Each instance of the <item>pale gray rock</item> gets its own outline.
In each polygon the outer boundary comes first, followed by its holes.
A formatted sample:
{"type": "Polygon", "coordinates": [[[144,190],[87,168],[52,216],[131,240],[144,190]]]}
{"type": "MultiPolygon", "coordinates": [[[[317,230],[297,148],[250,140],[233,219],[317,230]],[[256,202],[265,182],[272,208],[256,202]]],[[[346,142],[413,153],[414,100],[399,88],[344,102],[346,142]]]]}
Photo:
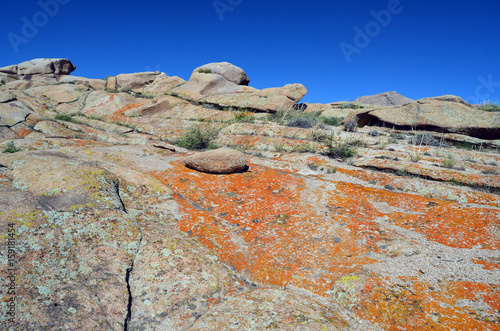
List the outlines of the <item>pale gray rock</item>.
{"type": "Polygon", "coordinates": [[[41,58],[23,62],[17,65],[17,75],[31,75],[48,74],[63,75],[67,75],[74,71],[77,68],[67,59],[58,59],[41,58]]]}
{"type": "Polygon", "coordinates": [[[116,82],[120,89],[133,91],[131,92],[141,93],[144,88],[148,85],[154,82],[157,76],[161,74],[159,71],[154,72],[147,72],[127,74],[121,74],[116,77],[116,82]]]}
{"type": "Polygon", "coordinates": [[[218,174],[227,174],[245,172],[248,168],[247,157],[241,152],[227,148],[221,148],[219,149],[200,153],[187,157],[184,161],[186,166],[195,170],[207,173],[218,174]]]}
{"type": "Polygon", "coordinates": [[[193,73],[199,72],[208,71],[213,74],[218,74],[222,76],[227,80],[238,85],[248,85],[250,81],[246,74],[244,70],[230,63],[226,62],[220,62],[218,63],[209,63],[195,69],[193,73]]]}
{"type": "Polygon", "coordinates": [[[404,105],[409,103],[413,101],[412,99],[406,97],[399,94],[395,91],[390,92],[386,92],[378,94],[360,97],[354,100],[355,103],[375,105],[386,106],[393,106],[404,105]]]}

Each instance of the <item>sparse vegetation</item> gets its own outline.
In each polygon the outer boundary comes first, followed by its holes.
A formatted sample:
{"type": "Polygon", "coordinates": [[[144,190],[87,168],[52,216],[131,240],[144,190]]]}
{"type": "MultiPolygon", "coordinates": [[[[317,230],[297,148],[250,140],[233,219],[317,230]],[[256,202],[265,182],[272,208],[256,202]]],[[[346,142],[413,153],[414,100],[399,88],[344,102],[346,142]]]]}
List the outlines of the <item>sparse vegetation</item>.
{"type": "Polygon", "coordinates": [[[316,150],[314,145],[313,144],[305,143],[300,143],[302,144],[295,145],[293,146],[292,151],[293,152],[300,153],[315,152],[316,150]]]}
{"type": "Polygon", "coordinates": [[[444,161],[443,159],[442,165],[443,167],[448,168],[453,168],[456,164],[456,160],[453,155],[450,154],[444,161]]]}
{"type": "Polygon", "coordinates": [[[423,154],[424,153],[422,153],[418,151],[415,151],[410,154],[411,160],[411,161],[416,163],[417,162],[420,160],[423,154]]]}
{"type": "Polygon", "coordinates": [[[444,146],[444,144],[433,137],[430,133],[426,132],[416,133],[414,137],[410,137],[408,141],[410,144],[424,146],[444,146]]]}
{"type": "Polygon", "coordinates": [[[285,151],[284,146],[284,144],[280,142],[276,142],[278,143],[275,143],[274,148],[276,152],[281,153],[285,151]]]}
{"type": "Polygon", "coordinates": [[[386,138],[379,138],[378,143],[378,144],[381,149],[385,149],[387,146],[389,142],[388,141],[386,138]]]}
{"type": "Polygon", "coordinates": [[[344,130],[347,132],[353,132],[357,131],[358,127],[358,120],[356,116],[355,118],[351,119],[351,120],[344,123],[344,130]]]}
{"type": "Polygon", "coordinates": [[[337,107],[341,109],[359,109],[363,107],[358,103],[348,102],[344,102],[337,106],[333,105],[331,106],[333,107],[337,107]]]}
{"type": "Polygon", "coordinates": [[[13,141],[10,141],[5,147],[3,150],[3,153],[15,153],[21,151],[21,149],[17,147],[13,141]]]}
{"type": "Polygon", "coordinates": [[[58,113],[55,117],[56,120],[58,120],[70,122],[75,122],[75,119],[71,116],[67,114],[62,113],[58,113]]]}
{"type": "Polygon", "coordinates": [[[318,170],[318,165],[317,165],[313,163],[308,163],[307,166],[312,170],[318,170]]]}
{"type": "Polygon", "coordinates": [[[391,191],[395,191],[396,188],[394,186],[387,184],[383,186],[385,187],[384,188],[391,191]]]}
{"type": "Polygon", "coordinates": [[[204,74],[210,74],[213,72],[209,69],[199,69],[198,72],[204,74]]]}
{"type": "Polygon", "coordinates": [[[480,171],[484,174],[490,174],[497,175],[500,173],[497,170],[493,169],[483,169],[480,171]]]}
{"type": "Polygon", "coordinates": [[[239,109],[235,112],[234,120],[237,122],[253,123],[255,121],[255,117],[253,112],[250,112],[241,108],[237,108],[239,109]]]}
{"type": "Polygon", "coordinates": [[[339,158],[343,160],[351,157],[356,155],[356,150],[352,148],[352,142],[346,141],[339,142],[335,142],[331,134],[326,141],[326,150],[325,154],[329,157],[334,158],[339,158]]]}
{"type": "Polygon", "coordinates": [[[206,126],[194,125],[185,132],[183,137],[178,140],[177,144],[182,147],[193,150],[201,149],[205,149],[209,147],[210,143],[217,137],[220,130],[214,126],[206,126]]]}
{"type": "Polygon", "coordinates": [[[489,112],[499,112],[500,110],[500,104],[495,103],[491,102],[487,102],[478,107],[479,110],[481,110],[489,112]]]}
{"type": "Polygon", "coordinates": [[[311,131],[310,136],[311,140],[319,142],[325,141],[328,137],[328,136],[327,132],[317,127],[311,131]]]}
{"type": "Polygon", "coordinates": [[[334,126],[338,126],[342,125],[342,121],[346,118],[342,117],[326,117],[322,116],[318,118],[321,122],[327,125],[334,126]]]}
{"type": "Polygon", "coordinates": [[[287,121],[286,125],[290,127],[307,128],[311,128],[315,126],[316,122],[315,120],[309,119],[305,117],[297,117],[287,121]]]}

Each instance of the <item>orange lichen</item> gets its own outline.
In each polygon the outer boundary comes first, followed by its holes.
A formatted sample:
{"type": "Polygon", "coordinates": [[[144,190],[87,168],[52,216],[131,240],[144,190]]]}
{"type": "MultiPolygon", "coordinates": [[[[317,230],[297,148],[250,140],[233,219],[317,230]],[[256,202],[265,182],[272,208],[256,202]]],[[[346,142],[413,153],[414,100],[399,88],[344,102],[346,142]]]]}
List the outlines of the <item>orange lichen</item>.
{"type": "Polygon", "coordinates": [[[28,127],[24,127],[17,129],[14,127],[11,128],[11,129],[18,137],[23,138],[30,134],[32,132],[34,132],[28,127]]]}
{"type": "Polygon", "coordinates": [[[473,263],[482,265],[482,268],[488,270],[500,270],[500,264],[494,262],[490,262],[482,260],[476,259],[472,259],[472,261],[473,263]]]}
{"type": "Polygon", "coordinates": [[[362,291],[362,299],[355,309],[360,316],[369,320],[387,330],[478,330],[498,330],[499,317],[494,310],[498,311],[499,295],[498,286],[466,282],[449,283],[438,287],[430,284],[413,280],[412,284],[407,286],[385,284],[383,280],[377,279],[370,279],[362,291]],[[481,316],[469,307],[471,303],[479,300],[491,307],[481,316]]]}
{"type": "MultiPolygon", "coordinates": [[[[173,162],[168,170],[153,172],[153,176],[176,192],[175,198],[185,216],[177,222],[180,229],[199,240],[217,254],[221,260],[256,283],[285,288],[290,285],[309,290],[353,309],[360,316],[387,330],[468,329],[494,329],[498,322],[493,316],[499,308],[498,286],[474,283],[454,283],[443,281],[439,286],[414,279],[406,279],[404,288],[367,272],[365,267],[377,261],[368,257],[372,252],[382,254],[379,243],[394,240],[396,234],[381,225],[378,220],[383,219],[395,225],[421,233],[431,240],[451,247],[466,248],[500,249],[500,241],[490,229],[496,224],[497,209],[462,207],[459,203],[343,182],[330,183],[317,178],[313,187],[308,181],[288,173],[251,164],[249,172],[222,176],[200,173],[173,162]],[[469,302],[484,302],[490,309],[483,316],[463,304],[469,302]],[[344,285],[342,280],[356,279],[356,289],[346,281],[344,285]],[[338,296],[339,291],[348,291],[342,296],[338,296]]],[[[475,260],[491,270],[499,269],[497,264],[475,260]]],[[[362,172],[351,173],[362,177],[362,172]]]]}

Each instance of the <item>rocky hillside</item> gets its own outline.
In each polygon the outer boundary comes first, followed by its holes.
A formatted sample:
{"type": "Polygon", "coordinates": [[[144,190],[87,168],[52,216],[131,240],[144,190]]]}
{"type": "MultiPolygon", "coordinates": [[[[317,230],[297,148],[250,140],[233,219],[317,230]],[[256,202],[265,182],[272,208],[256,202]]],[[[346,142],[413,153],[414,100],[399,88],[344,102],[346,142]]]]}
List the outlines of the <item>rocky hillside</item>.
{"type": "Polygon", "coordinates": [[[124,74],[102,80],[70,76],[75,66],[67,59],[39,59],[0,69],[0,231],[1,328],[7,330],[381,330],[500,330],[500,113],[477,110],[455,95],[429,98],[392,106],[339,102],[327,104],[299,103],[307,91],[301,83],[259,90],[249,86],[250,80],[243,70],[228,63],[212,63],[195,69],[188,81],[159,72],[124,74]]]}

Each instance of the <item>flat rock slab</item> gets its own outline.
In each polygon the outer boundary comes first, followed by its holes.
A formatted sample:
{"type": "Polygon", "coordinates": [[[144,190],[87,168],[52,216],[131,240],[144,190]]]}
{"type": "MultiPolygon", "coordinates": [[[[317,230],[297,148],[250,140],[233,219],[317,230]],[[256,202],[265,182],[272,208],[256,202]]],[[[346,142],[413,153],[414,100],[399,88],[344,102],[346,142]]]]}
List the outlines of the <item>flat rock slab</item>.
{"type": "Polygon", "coordinates": [[[244,154],[238,151],[227,148],[223,148],[215,150],[201,153],[188,157],[184,160],[186,167],[206,173],[217,174],[223,174],[240,173],[245,171],[248,169],[247,158],[244,154]]]}

